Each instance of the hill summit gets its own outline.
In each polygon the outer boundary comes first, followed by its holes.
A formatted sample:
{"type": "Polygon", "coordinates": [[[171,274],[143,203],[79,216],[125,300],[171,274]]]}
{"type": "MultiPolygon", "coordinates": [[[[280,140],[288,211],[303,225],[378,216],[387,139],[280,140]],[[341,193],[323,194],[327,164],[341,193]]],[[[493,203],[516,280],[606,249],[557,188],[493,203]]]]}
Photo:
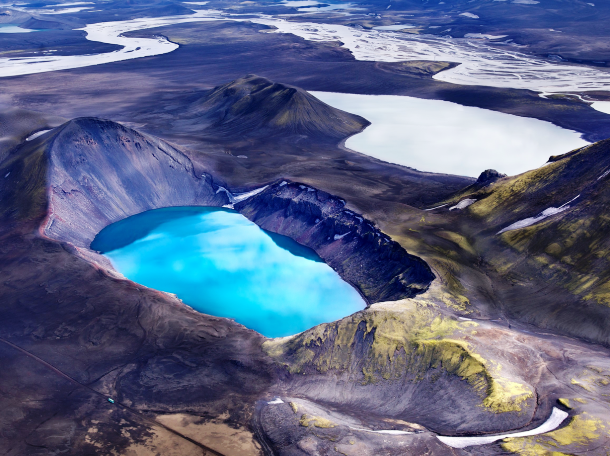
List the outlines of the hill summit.
{"type": "Polygon", "coordinates": [[[359,116],[342,111],[324,103],[302,89],[288,85],[274,82],[256,75],[248,75],[211,90],[191,105],[188,113],[181,117],[194,126],[205,129],[210,136],[230,138],[238,137],[261,138],[278,135],[293,135],[306,136],[312,139],[326,141],[338,141],[361,131],[371,123],[359,116]]]}

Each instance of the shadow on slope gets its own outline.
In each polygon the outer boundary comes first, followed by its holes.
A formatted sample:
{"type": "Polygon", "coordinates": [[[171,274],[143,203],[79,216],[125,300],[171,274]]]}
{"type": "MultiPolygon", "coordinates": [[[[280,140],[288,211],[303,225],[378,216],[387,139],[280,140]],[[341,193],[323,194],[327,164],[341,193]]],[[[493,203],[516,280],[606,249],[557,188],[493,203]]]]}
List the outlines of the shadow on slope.
{"type": "Polygon", "coordinates": [[[203,131],[206,135],[221,139],[252,138],[263,139],[272,136],[298,136],[320,141],[334,141],[335,143],[361,131],[371,123],[360,117],[334,108],[322,102],[302,89],[284,84],[272,82],[265,78],[254,75],[248,75],[244,77],[215,88],[191,104],[184,113],[179,113],[180,120],[174,121],[174,125],[184,130],[203,131]]]}

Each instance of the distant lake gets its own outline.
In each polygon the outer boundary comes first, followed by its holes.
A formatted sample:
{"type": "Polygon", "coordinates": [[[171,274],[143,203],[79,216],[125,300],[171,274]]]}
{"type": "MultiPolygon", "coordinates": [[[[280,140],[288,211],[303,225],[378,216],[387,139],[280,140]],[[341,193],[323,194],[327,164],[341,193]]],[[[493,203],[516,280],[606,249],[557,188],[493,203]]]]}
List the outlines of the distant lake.
{"type": "Polygon", "coordinates": [[[516,116],[473,107],[467,107],[446,101],[421,99],[403,96],[342,94],[325,92],[310,92],[316,97],[326,103],[341,110],[362,116],[373,123],[362,132],[348,139],[345,145],[349,148],[385,161],[411,167],[423,171],[454,174],[476,177],[484,170],[491,168],[511,176],[542,166],[550,156],[565,153],[589,143],[582,139],[579,133],[561,128],[551,123],[536,119],[516,116]]]}
{"type": "Polygon", "coordinates": [[[0,33],[26,33],[38,31],[38,30],[29,29],[25,29],[13,24],[0,24],[0,33]]]}
{"type": "Polygon", "coordinates": [[[268,337],[278,337],[296,334],[321,323],[334,321],[363,309],[366,305],[358,292],[347,283],[312,250],[297,243],[290,238],[265,231],[235,211],[219,208],[180,207],[153,210],[123,220],[109,226],[100,232],[91,244],[91,248],[102,252],[109,258],[116,269],[129,279],[151,288],[175,294],[188,305],[203,313],[230,318],[268,337]]]}

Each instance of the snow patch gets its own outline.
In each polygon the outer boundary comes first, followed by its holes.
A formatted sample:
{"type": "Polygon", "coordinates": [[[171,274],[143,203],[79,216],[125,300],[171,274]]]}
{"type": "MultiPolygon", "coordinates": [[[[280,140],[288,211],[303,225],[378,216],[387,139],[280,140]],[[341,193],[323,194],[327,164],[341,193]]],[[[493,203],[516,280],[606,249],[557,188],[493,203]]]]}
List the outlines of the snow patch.
{"type": "Polygon", "coordinates": [[[474,19],[479,19],[479,16],[475,14],[468,12],[463,12],[465,13],[461,13],[458,15],[474,19]]]}
{"type": "Polygon", "coordinates": [[[278,397],[272,401],[267,402],[268,405],[281,404],[285,403],[284,402],[281,398],[278,397]]]}
{"type": "Polygon", "coordinates": [[[450,207],[449,209],[450,211],[455,209],[460,210],[465,208],[469,206],[477,201],[476,199],[464,199],[454,206],[450,207]]]}
{"type": "Polygon", "coordinates": [[[562,212],[566,210],[571,206],[568,205],[581,196],[580,194],[568,202],[564,204],[558,208],[552,207],[546,209],[536,216],[523,219],[514,223],[503,229],[497,233],[498,235],[508,231],[519,229],[530,226],[538,222],[551,216],[562,212]]]}
{"type": "Polygon", "coordinates": [[[426,209],[423,211],[430,211],[440,208],[447,206],[447,204],[442,204],[444,205],[437,206],[432,208],[426,209]]]}
{"type": "Polygon", "coordinates": [[[534,429],[527,431],[512,433],[500,434],[489,436],[465,437],[449,437],[437,435],[437,438],[443,443],[454,448],[464,448],[469,446],[489,444],[501,439],[506,438],[523,437],[537,435],[549,432],[555,429],[568,417],[568,413],[554,407],[552,412],[548,420],[540,426],[534,429]]]}
{"type": "Polygon", "coordinates": [[[334,240],[336,241],[341,239],[350,233],[351,232],[348,232],[340,235],[336,234],[334,236],[334,240]]]}
{"type": "Polygon", "coordinates": [[[376,430],[378,431],[368,429],[352,427],[350,425],[350,429],[356,430],[358,431],[376,433],[380,434],[393,435],[408,435],[413,434],[415,433],[411,431],[391,430],[376,430]]]}
{"type": "Polygon", "coordinates": [[[478,33],[468,33],[463,36],[466,38],[483,39],[492,40],[499,39],[507,37],[509,35],[494,35],[478,33]]]}
{"type": "Polygon", "coordinates": [[[265,190],[269,185],[253,190],[249,192],[234,194],[227,190],[226,188],[219,186],[216,192],[217,194],[221,192],[225,192],[231,204],[222,206],[227,207],[233,208],[233,205],[237,203],[242,202],[260,193],[265,190]]]}
{"type": "Polygon", "coordinates": [[[33,134],[26,138],[26,141],[31,141],[51,130],[42,130],[33,134]]]}
{"type": "Polygon", "coordinates": [[[607,176],[610,172],[610,169],[609,169],[606,171],[601,175],[597,178],[597,182],[598,181],[602,179],[607,176]]]}
{"type": "Polygon", "coordinates": [[[269,187],[268,186],[267,184],[266,186],[247,192],[238,194],[234,194],[233,197],[232,201],[234,204],[237,203],[244,201],[260,193],[269,187]]]}

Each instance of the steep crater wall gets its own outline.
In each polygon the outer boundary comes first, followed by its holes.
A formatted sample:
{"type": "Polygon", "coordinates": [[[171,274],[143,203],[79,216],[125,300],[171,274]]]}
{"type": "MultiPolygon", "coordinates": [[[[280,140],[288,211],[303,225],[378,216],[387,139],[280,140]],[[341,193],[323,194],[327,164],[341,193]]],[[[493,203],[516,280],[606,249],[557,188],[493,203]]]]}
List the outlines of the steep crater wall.
{"type": "Polygon", "coordinates": [[[47,237],[88,249],[97,233],[107,225],[148,210],[173,206],[225,206],[233,202],[236,210],[266,230],[287,236],[313,249],[347,281],[357,288],[369,303],[411,297],[426,290],[434,276],[425,261],[411,255],[361,216],[345,208],[345,200],[302,184],[283,181],[268,186],[261,192],[248,198],[237,197],[217,184],[209,174],[196,175],[192,162],[184,153],[165,142],[110,121],[93,118],[80,118],[68,122],[24,146],[0,166],[2,175],[7,175],[6,185],[19,195],[35,201],[36,210],[29,211],[44,217],[42,231],[47,237]],[[31,172],[32,163],[37,168],[37,175],[31,172]]]}

